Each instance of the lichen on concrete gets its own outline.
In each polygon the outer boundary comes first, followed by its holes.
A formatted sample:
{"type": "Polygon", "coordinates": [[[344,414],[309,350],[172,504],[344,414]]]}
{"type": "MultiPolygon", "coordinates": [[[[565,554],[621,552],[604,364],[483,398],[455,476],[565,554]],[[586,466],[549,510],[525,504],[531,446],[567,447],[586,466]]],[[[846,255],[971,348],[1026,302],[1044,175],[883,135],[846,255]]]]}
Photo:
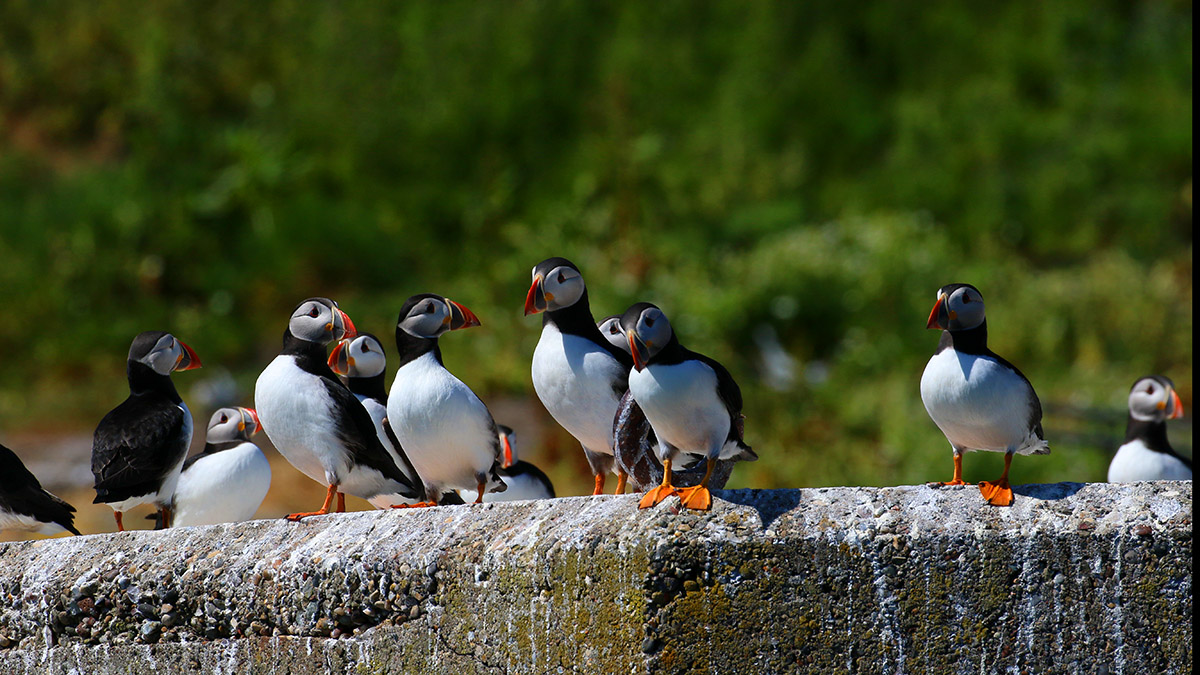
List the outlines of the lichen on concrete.
{"type": "Polygon", "coordinates": [[[18,673],[252,672],[619,673],[757,672],[862,673],[1036,672],[1041,673],[1182,673],[1191,671],[1191,482],[1020,486],[1013,508],[988,508],[973,489],[914,487],[721,491],[709,513],[680,512],[671,502],[640,512],[633,495],[332,515],[295,523],[272,521],[0,544],[0,671],[18,673]]]}

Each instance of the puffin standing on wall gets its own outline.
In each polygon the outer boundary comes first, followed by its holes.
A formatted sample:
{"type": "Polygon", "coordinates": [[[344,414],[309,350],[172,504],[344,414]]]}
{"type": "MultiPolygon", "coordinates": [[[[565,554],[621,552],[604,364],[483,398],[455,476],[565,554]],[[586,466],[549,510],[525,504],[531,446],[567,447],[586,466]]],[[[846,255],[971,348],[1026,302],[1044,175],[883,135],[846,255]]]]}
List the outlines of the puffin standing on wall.
{"type": "MultiPolygon", "coordinates": [[[[497,428],[501,445],[503,461],[499,474],[507,488],[504,492],[484,494],[484,503],[507,501],[550,499],[556,497],[553,485],[549,478],[541,469],[529,462],[518,459],[515,433],[509,426],[497,424],[497,428]]],[[[463,499],[476,497],[470,491],[461,490],[458,495],[463,499]]]]}
{"type": "Polygon", "coordinates": [[[374,424],[377,436],[384,448],[421,494],[420,498],[410,498],[400,494],[379,495],[368,501],[377,508],[420,506],[432,506],[437,504],[425,500],[423,484],[395,435],[387,416],[387,392],[385,380],[386,356],[382,343],[374,335],[360,332],[356,338],[340,340],[330,355],[327,363],[335,373],[345,377],[348,388],[366,409],[374,424]]]}
{"type": "Polygon", "coordinates": [[[162,331],[148,331],[140,334],[132,341],[127,360],[127,375],[130,391],[128,398],[102,418],[94,433],[91,461],[97,495],[92,503],[104,503],[113,509],[118,531],[123,531],[123,512],[141,504],[152,503],[158,507],[163,528],[171,525],[170,506],[191,440],[193,429],[192,415],[178,394],[170,377],[171,372],[201,368],[200,360],[192,349],[170,334],[162,331]]]}
{"type": "Polygon", "coordinates": [[[256,410],[240,407],[227,407],[214,412],[207,427],[206,444],[202,452],[186,459],[174,497],[175,526],[195,526],[244,521],[252,518],[268,492],[271,480],[270,465],[262,450],[250,440],[260,427],[256,410]]]}
{"type": "Polygon", "coordinates": [[[356,335],[353,324],[331,299],[317,297],[302,301],[293,312],[284,334],[282,351],[260,375],[255,387],[255,407],[265,432],[280,453],[296,468],[314,480],[328,486],[326,499],[319,511],[287,515],[288,520],[296,521],[305,517],[328,514],[337,495],[337,512],[344,511],[344,493],[369,500],[379,495],[396,494],[412,498],[419,496],[419,490],[396,464],[381,443],[368,412],[328,366],[325,348],[333,341],[356,335]]]}
{"type": "MultiPolygon", "coordinates": [[[[543,329],[532,360],[532,381],[538,397],[554,419],[580,442],[594,476],[594,494],[602,494],[607,473],[614,470],[613,422],[621,396],[625,393],[632,361],[628,353],[613,345],[601,332],[592,318],[585,284],[579,269],[567,259],[556,257],[544,260],[534,267],[524,310],[526,315],[544,312],[543,329]]],[[[626,475],[619,473],[616,494],[624,492],[626,475]]]]}
{"type": "Polygon", "coordinates": [[[498,472],[501,461],[500,443],[495,422],[487,408],[471,389],[445,368],[437,339],[446,332],[480,325],[478,318],[466,307],[443,296],[425,293],[409,297],[400,310],[395,332],[399,365],[387,402],[387,416],[398,440],[424,483],[426,495],[441,495],[449,490],[474,490],[477,503],[481,503],[485,493],[507,489],[498,472]]]}
{"type": "Polygon", "coordinates": [[[999,480],[979,482],[980,492],[990,505],[1011,506],[1013,495],[1008,477],[1013,454],[1048,454],[1050,450],[1043,436],[1041,404],[1029,380],[1014,366],[987,348],[987,327],[982,295],[973,285],[956,283],[938,289],[936,301],[927,321],[927,328],[944,330],[937,349],[924,370],[920,385],[921,397],[927,412],[952,445],[955,471],[952,480],[939,485],[965,485],[962,476],[962,453],[967,450],[1005,452],[1005,467],[999,480]]]}
{"type": "Polygon", "coordinates": [[[0,445],[0,531],[12,529],[38,532],[42,534],[56,534],[67,530],[76,535],[80,534],[73,524],[75,508],[63,500],[43,489],[36,477],[28,470],[18,456],[7,447],[0,445]]]}
{"type": "Polygon", "coordinates": [[[711,509],[712,499],[708,484],[719,460],[757,460],[757,455],[743,442],[741,421],[742,398],[740,389],[728,371],[718,361],[683,348],[664,313],[651,303],[636,303],[621,316],[620,325],[626,336],[634,364],[629,380],[629,390],[652,426],[657,440],[656,454],[663,467],[662,484],[648,492],[640,501],[639,509],[654,506],[670,495],[677,494],[685,507],[700,510],[711,509]],[[706,463],[705,475],[698,485],[677,489],[672,483],[672,466],[690,456],[706,463]]]}
{"type": "Polygon", "coordinates": [[[1192,469],[1190,461],[1176,453],[1167,440],[1166,420],[1181,418],[1184,413],[1183,405],[1170,378],[1154,375],[1141,378],[1133,385],[1128,398],[1129,414],[1125,441],[1120,447],[1110,463],[1107,476],[1108,482],[1125,482],[1155,480],[1192,480],[1192,469]]]}

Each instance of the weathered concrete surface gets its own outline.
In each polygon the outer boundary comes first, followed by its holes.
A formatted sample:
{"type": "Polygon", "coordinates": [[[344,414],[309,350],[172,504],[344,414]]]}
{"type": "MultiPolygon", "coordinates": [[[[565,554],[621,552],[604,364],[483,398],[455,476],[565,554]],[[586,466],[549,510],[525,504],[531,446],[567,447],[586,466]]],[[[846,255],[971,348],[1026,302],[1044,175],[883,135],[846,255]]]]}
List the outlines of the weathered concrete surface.
{"type": "Polygon", "coordinates": [[[297,673],[795,672],[818,673],[1188,673],[1192,662],[1192,482],[1021,486],[1013,508],[986,507],[974,488],[897,487],[721,492],[710,514],[675,513],[670,501],[651,511],[636,510],[637,496],[595,497],[327,516],[296,524],[277,521],[0,544],[0,672],[9,673],[297,673]]]}

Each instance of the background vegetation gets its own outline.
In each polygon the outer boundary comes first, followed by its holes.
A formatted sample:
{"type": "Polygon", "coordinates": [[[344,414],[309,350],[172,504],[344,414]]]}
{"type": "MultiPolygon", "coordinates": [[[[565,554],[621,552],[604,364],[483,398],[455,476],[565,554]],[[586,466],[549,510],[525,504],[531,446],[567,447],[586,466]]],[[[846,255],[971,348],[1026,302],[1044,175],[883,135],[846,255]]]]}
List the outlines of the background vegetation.
{"type": "MultiPolygon", "coordinates": [[[[529,437],[526,454],[548,465],[565,495],[588,491],[582,456],[533,399],[528,370],[541,321],[520,315],[531,266],[551,254],[569,257],[583,268],[598,318],[644,298],[664,307],[687,345],[726,362],[747,397],[747,436],[763,459],[736,472],[731,485],[762,487],[909,483],[948,477],[949,448],[919,402],[918,378],[938,336],[923,327],[938,286],[970,280],[987,298],[993,348],[1020,366],[1039,390],[1054,454],[1016,462],[1016,481],[1099,480],[1123,431],[1127,388],[1143,373],[1167,373],[1192,402],[1192,9],[1187,2],[925,3],[481,2],[398,3],[11,1],[0,4],[0,282],[9,319],[0,324],[0,429],[88,432],[125,395],[124,356],[134,333],[162,326],[196,347],[207,369],[176,378],[201,420],[223,396],[249,403],[255,377],[273,356],[289,309],[307,295],[334,296],[362,328],[389,337],[399,304],[413,292],[440,291],[476,310],[485,326],[443,340],[448,365],[529,437]],[[238,389],[219,387],[222,368],[238,389]]],[[[1000,458],[971,455],[965,463],[968,481],[998,474],[1000,458]]],[[[1190,447],[1190,424],[1172,430],[1180,446],[1190,447]]],[[[305,503],[320,499],[320,487],[302,481],[305,503]]]]}

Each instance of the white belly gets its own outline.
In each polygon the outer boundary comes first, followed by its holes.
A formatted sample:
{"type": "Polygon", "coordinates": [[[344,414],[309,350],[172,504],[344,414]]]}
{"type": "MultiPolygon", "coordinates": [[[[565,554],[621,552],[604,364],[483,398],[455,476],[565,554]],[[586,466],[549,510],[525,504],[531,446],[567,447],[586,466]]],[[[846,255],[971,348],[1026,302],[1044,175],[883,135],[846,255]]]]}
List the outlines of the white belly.
{"type": "Polygon", "coordinates": [[[992,359],[959,353],[951,349],[946,349],[931,358],[921,378],[921,396],[927,412],[952,445],[965,449],[1021,453],[1048,452],[1044,441],[1037,438],[1030,428],[1031,400],[1032,391],[1022,378],[992,359]]]}
{"type": "Polygon", "coordinates": [[[396,375],[388,400],[388,418],[397,438],[432,495],[440,494],[446,489],[476,489],[478,476],[486,474],[494,464],[496,435],[491,416],[486,407],[469,388],[438,363],[432,351],[402,366],[396,375]]]}
{"type": "MultiPolygon", "coordinates": [[[[495,493],[486,493],[483,498],[484,503],[547,499],[552,497],[543,483],[527,473],[516,476],[510,476],[501,474],[501,478],[507,487],[506,491],[495,493]]],[[[459,490],[458,494],[465,503],[473,503],[477,497],[477,492],[473,490],[459,490]]]]}
{"type": "Polygon", "coordinates": [[[45,523],[25,514],[16,513],[0,508],[0,531],[11,530],[37,532],[41,534],[51,535],[67,531],[60,524],[52,522],[45,523]]]}
{"type": "MultiPolygon", "coordinates": [[[[713,458],[721,457],[730,429],[730,413],[717,394],[717,376],[710,367],[698,361],[686,361],[676,365],[651,365],[639,372],[635,370],[630,374],[629,383],[631,393],[653,428],[659,442],[656,452],[661,462],[673,453],[664,443],[684,453],[713,458]]],[[[728,455],[737,451],[731,443],[728,455]]]]}
{"type": "Polygon", "coordinates": [[[1110,464],[1107,476],[1107,482],[1125,482],[1163,480],[1192,480],[1192,470],[1176,457],[1148,449],[1141,440],[1133,440],[1121,446],[1110,464]]]}
{"type": "Polygon", "coordinates": [[[552,324],[546,324],[535,350],[532,365],[532,381],[537,395],[553,418],[588,450],[596,454],[613,455],[613,422],[622,392],[614,392],[611,382],[621,377],[623,368],[606,350],[586,339],[573,335],[563,334],[552,324]]]}
{"type": "Polygon", "coordinates": [[[247,442],[237,447],[203,457],[191,465],[181,476],[175,495],[174,526],[191,526],[244,521],[252,518],[266,495],[271,482],[271,471],[267,458],[257,446],[247,442]]]}
{"type": "Polygon", "coordinates": [[[342,481],[349,467],[332,421],[333,403],[319,378],[300,369],[291,355],[280,355],[271,362],[258,378],[255,389],[255,407],[265,433],[280,453],[296,468],[314,480],[325,485],[342,481]]]}

